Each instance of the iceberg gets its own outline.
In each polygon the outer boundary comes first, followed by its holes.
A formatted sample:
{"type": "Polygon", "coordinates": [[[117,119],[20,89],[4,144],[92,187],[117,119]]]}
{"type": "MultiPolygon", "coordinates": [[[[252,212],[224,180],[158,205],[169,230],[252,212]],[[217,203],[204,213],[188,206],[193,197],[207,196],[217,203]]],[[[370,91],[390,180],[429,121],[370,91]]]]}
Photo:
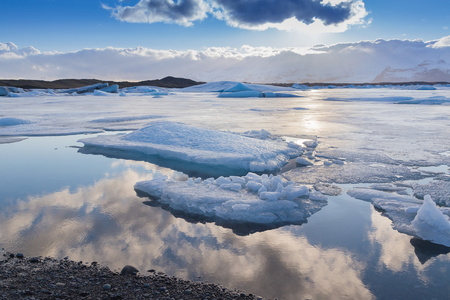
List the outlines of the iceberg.
{"type": "Polygon", "coordinates": [[[140,196],[146,196],[173,211],[183,213],[191,218],[195,217],[201,220],[214,221],[218,224],[231,228],[238,234],[247,234],[254,231],[268,229],[290,224],[301,224],[306,222],[307,218],[327,204],[326,198],[316,192],[310,192],[306,186],[301,186],[285,180],[279,175],[275,176],[266,174],[260,175],[251,172],[244,176],[235,176],[203,179],[197,178],[182,178],[172,179],[165,176],[160,176],[148,181],[136,182],[135,189],[140,196]],[[242,227],[248,230],[242,231],[242,227]]]}
{"type": "Polygon", "coordinates": [[[355,188],[347,192],[348,195],[361,200],[372,202],[375,207],[383,212],[388,217],[392,220],[394,228],[400,232],[405,233],[430,242],[450,247],[450,208],[444,207],[438,207],[432,199],[430,195],[426,195],[423,202],[417,199],[409,196],[404,196],[382,191],[363,188],[357,189],[355,188]]]}
{"type": "Polygon", "coordinates": [[[97,154],[108,153],[112,150],[148,156],[154,155],[166,160],[219,168],[233,170],[237,174],[245,174],[249,171],[256,172],[275,172],[290,161],[289,160],[302,154],[303,149],[299,146],[292,143],[287,143],[281,140],[263,139],[254,138],[232,133],[198,128],[179,123],[169,122],[154,122],[146,127],[128,134],[106,135],[80,140],[87,148],[96,148],[97,154]]]}
{"type": "Polygon", "coordinates": [[[78,94],[92,93],[96,90],[102,89],[107,87],[110,85],[107,83],[98,83],[92,85],[76,88],[59,90],[59,92],[71,94],[75,93],[78,94]]]}
{"type": "Polygon", "coordinates": [[[218,98],[235,98],[258,97],[265,97],[269,98],[280,97],[301,97],[293,93],[280,92],[273,90],[266,91],[258,89],[257,87],[252,88],[248,85],[242,83],[238,83],[230,88],[225,89],[219,94],[218,98]]]}

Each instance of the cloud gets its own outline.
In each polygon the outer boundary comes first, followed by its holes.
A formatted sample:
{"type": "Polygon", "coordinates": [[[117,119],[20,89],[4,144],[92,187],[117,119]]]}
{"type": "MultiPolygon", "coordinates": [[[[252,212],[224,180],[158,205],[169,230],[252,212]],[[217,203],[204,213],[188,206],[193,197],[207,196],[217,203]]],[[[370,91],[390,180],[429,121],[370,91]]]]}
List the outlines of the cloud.
{"type": "MultiPolygon", "coordinates": [[[[370,82],[386,68],[401,69],[414,68],[425,61],[433,63],[443,61],[450,62],[450,54],[447,47],[449,36],[438,40],[426,42],[419,40],[379,40],[316,46],[308,49],[298,48],[279,48],[243,46],[239,48],[223,47],[212,47],[201,51],[195,50],[158,50],[140,47],[132,49],[116,48],[88,49],[65,53],[41,53],[37,50],[31,51],[32,47],[20,49],[9,44],[0,44],[0,78],[54,79],[67,78],[95,78],[107,80],[122,80],[135,81],[160,78],[167,76],[185,77],[201,81],[210,81],[231,80],[263,83],[288,82],[370,82]]],[[[449,66],[440,62],[440,66],[449,66]]]]}
{"type": "Polygon", "coordinates": [[[147,163],[134,163],[135,168],[129,168],[123,161],[123,171],[114,176],[104,178],[89,186],[82,186],[73,191],[66,189],[41,196],[34,196],[0,211],[0,241],[11,248],[22,249],[44,256],[62,257],[67,256],[76,261],[97,261],[113,270],[119,269],[128,264],[135,266],[143,273],[151,267],[185,279],[195,278],[200,274],[205,274],[207,280],[238,288],[245,288],[266,295],[284,295],[290,299],[296,299],[299,295],[313,299],[375,299],[362,280],[366,266],[352,255],[339,249],[329,249],[310,244],[305,237],[296,235],[295,230],[272,230],[245,237],[235,236],[231,231],[209,223],[189,223],[166,212],[143,204],[143,199],[137,197],[133,187],[137,181],[152,179],[151,172],[160,168],[147,163]],[[147,171],[142,173],[142,166],[147,171]]]}
{"type": "Polygon", "coordinates": [[[197,21],[206,18],[207,14],[210,9],[208,3],[203,0],[183,0],[179,1],[165,0],[141,0],[134,6],[121,6],[119,5],[114,8],[103,5],[104,8],[112,11],[112,15],[117,19],[122,21],[136,23],[154,23],[159,22],[170,23],[174,23],[185,26],[191,26],[193,21],[197,21]]]}
{"type": "Polygon", "coordinates": [[[104,5],[105,9],[111,10],[114,17],[120,21],[139,23],[153,23],[157,22],[174,23],[185,26],[192,26],[193,22],[205,19],[208,15],[223,20],[230,26],[255,30],[265,30],[269,28],[276,28],[280,30],[292,30],[305,31],[311,29],[315,32],[320,31],[328,31],[341,32],[347,30],[348,25],[363,24],[367,13],[362,0],[330,0],[326,1],[310,0],[287,0],[283,1],[271,0],[237,0],[233,1],[225,0],[140,0],[135,6],[126,6],[118,5],[114,8],[104,5]]]}
{"type": "Polygon", "coordinates": [[[438,40],[434,43],[432,45],[433,48],[439,48],[450,47],[450,36],[446,36],[438,40]]]}

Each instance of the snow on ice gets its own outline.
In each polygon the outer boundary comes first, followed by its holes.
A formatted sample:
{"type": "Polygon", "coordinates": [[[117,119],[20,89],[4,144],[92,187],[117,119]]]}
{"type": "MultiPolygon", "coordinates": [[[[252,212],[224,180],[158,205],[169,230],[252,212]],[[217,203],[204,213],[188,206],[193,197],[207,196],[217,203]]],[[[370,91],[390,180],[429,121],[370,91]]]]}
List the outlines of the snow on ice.
{"type": "Polygon", "coordinates": [[[235,176],[203,179],[199,178],[188,178],[184,175],[174,179],[166,176],[160,176],[148,181],[138,182],[135,186],[136,191],[176,211],[180,211],[189,215],[199,216],[203,219],[216,221],[217,223],[230,225],[243,224],[250,225],[254,224],[275,227],[288,224],[300,224],[305,223],[308,217],[321,209],[327,203],[326,198],[318,192],[310,192],[306,186],[298,185],[285,180],[280,176],[276,176],[264,174],[260,176],[254,173],[249,173],[245,176],[235,176]]]}
{"type": "Polygon", "coordinates": [[[279,140],[264,139],[254,138],[232,133],[198,128],[174,122],[155,122],[144,128],[125,135],[101,136],[79,140],[87,147],[96,147],[100,149],[113,149],[141,153],[147,155],[157,155],[169,160],[175,160],[205,165],[223,167],[236,170],[244,170],[256,172],[272,172],[278,170],[291,159],[302,154],[302,148],[297,145],[279,140]]]}

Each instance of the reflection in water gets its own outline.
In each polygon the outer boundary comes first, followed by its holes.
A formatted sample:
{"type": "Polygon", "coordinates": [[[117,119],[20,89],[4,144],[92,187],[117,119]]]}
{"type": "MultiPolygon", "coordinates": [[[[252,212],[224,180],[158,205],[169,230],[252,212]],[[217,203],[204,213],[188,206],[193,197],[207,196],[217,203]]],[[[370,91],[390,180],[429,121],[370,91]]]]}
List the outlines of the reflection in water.
{"type": "Polygon", "coordinates": [[[392,221],[386,217],[381,215],[381,213],[377,211],[372,207],[372,212],[371,216],[373,231],[369,233],[369,238],[374,245],[379,244],[381,248],[381,254],[379,260],[379,266],[385,267],[394,272],[400,272],[407,268],[411,264],[417,266],[415,267],[420,268],[420,264],[415,255],[410,243],[411,236],[392,230],[392,221]]]}
{"type": "Polygon", "coordinates": [[[67,256],[74,260],[97,261],[117,270],[127,264],[134,265],[143,272],[151,267],[179,277],[191,279],[201,276],[205,280],[216,282],[232,288],[241,288],[251,293],[287,299],[309,298],[320,299],[372,299],[372,295],[361,279],[364,265],[355,260],[353,256],[339,249],[324,249],[311,245],[304,236],[297,236],[287,227],[276,230],[257,233],[244,237],[233,234],[231,230],[216,226],[210,223],[189,223],[173,216],[160,208],[146,206],[135,194],[133,187],[137,181],[152,179],[150,170],[157,168],[147,163],[127,162],[129,167],[116,177],[102,179],[94,185],[80,188],[73,192],[66,189],[40,197],[32,197],[18,202],[17,206],[1,212],[0,221],[2,246],[11,251],[19,251],[33,255],[53,256],[59,258],[67,256]]]}
{"type": "MultiPolygon", "coordinates": [[[[378,266],[378,271],[371,276],[376,277],[386,268],[391,272],[384,272],[385,281],[397,288],[392,292],[384,286],[378,287],[384,291],[384,297],[394,296],[399,297],[397,290],[401,289],[405,287],[401,298],[420,299],[447,297],[450,292],[450,288],[448,285],[448,267],[450,259],[449,249],[445,250],[440,247],[430,247],[432,243],[421,241],[392,229],[392,221],[373,208],[371,216],[372,224],[372,232],[369,233],[369,237],[374,249],[379,247],[381,252],[379,257],[378,266]],[[424,286],[424,289],[419,289],[418,286],[424,286]],[[414,286],[414,289],[408,288],[414,286]]],[[[372,286],[371,291],[378,293],[372,286]]]]}
{"type": "Polygon", "coordinates": [[[422,264],[424,264],[430,259],[434,257],[438,256],[442,254],[446,254],[450,253],[450,247],[447,247],[442,245],[436,244],[417,238],[413,238],[410,240],[410,244],[414,246],[414,250],[417,257],[422,264]]]}

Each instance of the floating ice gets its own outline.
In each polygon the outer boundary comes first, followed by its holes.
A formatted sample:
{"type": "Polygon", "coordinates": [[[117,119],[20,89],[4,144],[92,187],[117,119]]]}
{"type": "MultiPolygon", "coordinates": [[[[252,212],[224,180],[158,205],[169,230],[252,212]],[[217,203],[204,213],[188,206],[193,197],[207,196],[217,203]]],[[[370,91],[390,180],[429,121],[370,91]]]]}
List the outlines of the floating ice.
{"type": "Polygon", "coordinates": [[[298,157],[296,160],[296,162],[298,165],[305,166],[313,165],[314,164],[310,161],[302,157],[298,157]]]}
{"type": "Polygon", "coordinates": [[[220,177],[216,179],[210,178],[205,180],[189,178],[185,181],[178,181],[162,176],[149,181],[138,182],[134,187],[138,192],[148,196],[173,210],[223,224],[253,224],[266,225],[273,227],[289,224],[303,224],[308,217],[316,212],[326,205],[326,198],[317,192],[311,193],[306,186],[301,186],[285,180],[280,176],[269,175],[265,174],[261,176],[254,173],[249,173],[245,176],[220,177]]]}
{"type": "Polygon", "coordinates": [[[413,184],[414,193],[417,197],[421,198],[425,197],[428,193],[436,203],[449,207],[450,207],[450,181],[438,180],[434,180],[426,184],[413,184]]]}
{"type": "Polygon", "coordinates": [[[307,168],[299,168],[291,170],[283,174],[287,179],[297,182],[314,184],[318,182],[336,183],[340,183],[344,184],[349,183],[386,183],[396,181],[400,178],[406,180],[421,179],[425,177],[418,172],[413,172],[407,167],[400,165],[377,163],[355,162],[346,162],[336,159],[330,161],[326,160],[323,165],[316,164],[307,168]]]}
{"type": "Polygon", "coordinates": [[[300,96],[292,93],[280,92],[276,92],[271,90],[267,91],[261,91],[257,89],[254,89],[249,86],[242,83],[238,83],[230,88],[225,89],[220,93],[218,97],[223,98],[234,98],[257,97],[266,97],[270,98],[277,97],[300,97],[300,96]]]}
{"type": "Polygon", "coordinates": [[[24,124],[28,124],[31,123],[30,121],[18,118],[13,118],[8,117],[4,118],[0,118],[0,126],[12,126],[24,124]]]}
{"type": "Polygon", "coordinates": [[[450,247],[450,208],[437,207],[429,195],[426,195],[424,202],[409,196],[404,196],[382,191],[367,189],[353,189],[347,192],[349,195],[358,199],[372,202],[374,206],[383,211],[393,222],[394,228],[401,232],[415,236],[424,240],[450,247]]]}
{"type": "Polygon", "coordinates": [[[47,126],[35,124],[19,124],[21,125],[8,126],[0,128],[0,136],[48,136],[71,135],[87,133],[99,133],[103,131],[96,129],[80,128],[74,128],[59,126],[47,126]]]}
{"type": "Polygon", "coordinates": [[[11,87],[0,86],[0,96],[8,96],[12,93],[21,93],[25,91],[21,88],[11,87]]]}
{"type": "Polygon", "coordinates": [[[431,242],[444,245],[450,248],[450,222],[449,217],[443,214],[437,207],[429,195],[426,195],[423,203],[411,224],[410,228],[412,234],[422,239],[431,241],[431,242]]]}
{"type": "Polygon", "coordinates": [[[118,93],[119,89],[119,85],[115,84],[113,85],[111,85],[100,89],[100,91],[106,92],[109,93],[118,93]]]}
{"type": "Polygon", "coordinates": [[[96,123],[112,123],[125,122],[139,120],[155,119],[159,118],[163,118],[163,116],[155,115],[146,115],[142,116],[132,116],[116,117],[112,117],[97,119],[91,121],[89,122],[96,123]]]}
{"type": "Polygon", "coordinates": [[[93,94],[96,96],[111,96],[111,93],[109,92],[104,91],[100,90],[95,90],[93,94]]]}
{"type": "Polygon", "coordinates": [[[352,98],[348,98],[330,97],[323,100],[330,101],[365,101],[370,102],[368,101],[379,102],[394,102],[405,101],[409,101],[415,99],[412,97],[406,97],[398,96],[390,97],[386,97],[380,96],[382,97],[368,97],[352,98]]]}
{"type": "Polygon", "coordinates": [[[432,97],[420,99],[416,99],[406,100],[396,102],[396,104],[407,104],[426,105],[450,105],[450,98],[443,97],[437,96],[439,97],[432,97]]]}
{"type": "Polygon", "coordinates": [[[59,92],[71,94],[75,93],[77,94],[92,93],[96,90],[102,89],[107,87],[110,85],[107,83],[98,83],[92,85],[76,88],[59,90],[59,92]]]}
{"type": "Polygon", "coordinates": [[[87,147],[96,147],[100,152],[104,149],[112,149],[147,155],[157,155],[167,160],[173,160],[226,168],[236,170],[244,170],[258,172],[272,172],[278,170],[292,158],[298,156],[302,153],[302,148],[294,144],[278,140],[268,140],[252,138],[232,133],[198,128],[179,123],[165,122],[155,122],[148,126],[126,135],[102,136],[80,140],[87,147]]]}
{"type": "Polygon", "coordinates": [[[199,85],[192,86],[190,87],[179,89],[179,91],[186,92],[218,92],[220,93],[225,91],[232,92],[232,91],[237,92],[244,90],[253,90],[261,92],[270,92],[295,91],[295,89],[287,87],[276,86],[270,85],[266,85],[250,84],[246,83],[244,84],[239,82],[233,81],[220,81],[218,82],[211,82],[199,85]]]}

